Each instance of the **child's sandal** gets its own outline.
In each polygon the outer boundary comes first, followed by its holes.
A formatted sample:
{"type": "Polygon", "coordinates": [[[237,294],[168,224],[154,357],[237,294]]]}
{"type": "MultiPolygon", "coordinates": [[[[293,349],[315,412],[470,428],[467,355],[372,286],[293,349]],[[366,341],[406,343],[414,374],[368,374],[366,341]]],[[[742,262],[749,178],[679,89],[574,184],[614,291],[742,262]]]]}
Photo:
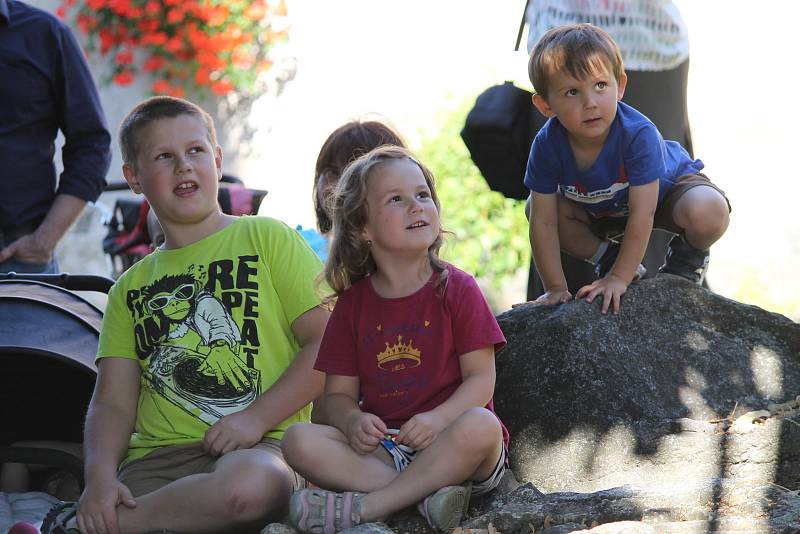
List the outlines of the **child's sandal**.
{"type": "Polygon", "coordinates": [[[73,502],[62,502],[53,506],[48,512],[45,517],[40,531],[45,534],[81,534],[77,528],[67,528],[68,522],[76,516],[77,510],[77,503],[73,502]]]}
{"type": "Polygon", "coordinates": [[[420,513],[431,527],[447,533],[457,527],[468,510],[471,493],[471,483],[464,486],[458,485],[443,487],[420,502],[417,507],[420,513]]]}
{"type": "Polygon", "coordinates": [[[316,488],[311,488],[298,491],[293,494],[290,501],[289,522],[301,532],[311,534],[332,534],[352,527],[360,523],[360,501],[364,494],[352,492],[337,493],[316,488]]]}

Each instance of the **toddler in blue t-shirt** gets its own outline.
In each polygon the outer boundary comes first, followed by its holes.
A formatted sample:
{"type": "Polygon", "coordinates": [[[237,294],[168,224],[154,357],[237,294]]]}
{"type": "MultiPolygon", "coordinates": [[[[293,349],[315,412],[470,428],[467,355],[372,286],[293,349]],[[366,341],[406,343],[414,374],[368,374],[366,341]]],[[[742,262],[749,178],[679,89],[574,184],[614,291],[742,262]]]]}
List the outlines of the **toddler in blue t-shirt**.
{"type": "Polygon", "coordinates": [[[700,173],[704,166],[700,160],[693,160],[678,142],[664,140],[652,121],[621,101],[627,81],[619,49],[607,33],[589,23],[556,27],[545,34],[533,49],[529,63],[529,75],[536,92],[532,100],[537,109],[549,119],[532,144],[524,183],[532,191],[527,206],[534,261],[546,291],[534,304],[557,304],[571,299],[560,261],[560,250],[594,264],[598,280],[578,290],[576,296],[590,302],[598,296],[603,296],[602,312],[619,311],[620,299],[631,282],[645,275],[641,262],[653,227],[678,234],[671,240],[666,260],[659,272],[681,276],[701,285],[707,268],[710,246],[722,236],[729,223],[730,206],[723,192],[700,173]]]}

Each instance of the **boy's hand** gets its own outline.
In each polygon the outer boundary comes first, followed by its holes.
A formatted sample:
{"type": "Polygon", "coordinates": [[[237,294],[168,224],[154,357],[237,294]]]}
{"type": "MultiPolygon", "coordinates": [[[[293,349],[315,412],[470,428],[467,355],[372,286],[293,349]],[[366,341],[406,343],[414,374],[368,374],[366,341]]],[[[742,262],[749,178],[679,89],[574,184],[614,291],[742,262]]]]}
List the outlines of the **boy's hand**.
{"type": "Polygon", "coordinates": [[[128,488],[115,478],[103,483],[88,483],[80,498],[76,518],[79,530],[85,534],[117,534],[119,530],[118,520],[116,508],[121,504],[129,508],[136,508],[136,502],[128,488]]]}
{"type": "Polygon", "coordinates": [[[554,289],[552,290],[548,290],[543,294],[533,301],[525,303],[513,304],[511,308],[515,308],[524,304],[531,304],[536,306],[545,305],[555,305],[564,303],[572,299],[572,294],[566,289],[554,289]]]}
{"type": "Polygon", "coordinates": [[[346,429],[346,436],[351,447],[358,453],[364,455],[372,453],[377,447],[387,433],[388,429],[382,420],[376,415],[359,411],[355,411],[347,420],[346,429]]]}
{"type": "Polygon", "coordinates": [[[547,291],[532,302],[535,305],[555,305],[564,303],[572,299],[572,294],[566,289],[552,289],[547,291]]]}
{"type": "Polygon", "coordinates": [[[263,436],[268,429],[264,428],[264,422],[253,412],[246,408],[238,412],[225,416],[220,419],[206,431],[203,441],[203,447],[211,456],[221,456],[234,450],[250,448],[261,440],[263,436]]]}
{"type": "Polygon", "coordinates": [[[622,279],[612,273],[608,273],[604,278],[596,280],[592,284],[582,287],[576,294],[577,298],[583,298],[590,303],[600,294],[603,298],[603,302],[601,308],[601,313],[606,314],[611,304],[615,314],[619,311],[621,297],[627,290],[629,284],[622,279]]]}
{"type": "Polygon", "coordinates": [[[446,426],[445,420],[432,411],[417,414],[403,424],[396,438],[396,442],[413,448],[417,450],[423,450],[429,446],[446,426]]]}

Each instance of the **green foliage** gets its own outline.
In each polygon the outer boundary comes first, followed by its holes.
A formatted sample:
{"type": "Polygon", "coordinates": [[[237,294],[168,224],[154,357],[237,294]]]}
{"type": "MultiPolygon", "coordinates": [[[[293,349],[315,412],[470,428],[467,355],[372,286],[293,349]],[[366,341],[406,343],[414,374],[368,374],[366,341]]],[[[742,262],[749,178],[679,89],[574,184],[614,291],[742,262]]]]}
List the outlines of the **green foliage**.
{"type": "Polygon", "coordinates": [[[465,102],[455,111],[449,111],[441,117],[439,131],[427,133],[422,141],[422,149],[417,151],[421,161],[433,171],[442,208],[442,227],[452,233],[447,239],[441,253],[443,259],[470,273],[499,290],[521,269],[527,269],[530,259],[527,223],[524,213],[524,202],[507,199],[501,194],[491,191],[477,168],[470,159],[469,153],[459,134],[473,101],[465,102]]]}

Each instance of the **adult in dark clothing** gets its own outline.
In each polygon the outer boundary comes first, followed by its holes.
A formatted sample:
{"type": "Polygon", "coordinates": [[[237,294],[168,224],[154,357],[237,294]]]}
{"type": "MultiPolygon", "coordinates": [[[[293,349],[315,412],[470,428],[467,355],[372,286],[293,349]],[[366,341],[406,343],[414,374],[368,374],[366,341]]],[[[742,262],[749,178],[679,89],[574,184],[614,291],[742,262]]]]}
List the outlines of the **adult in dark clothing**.
{"type": "Polygon", "coordinates": [[[105,177],[110,164],[110,138],[96,88],[81,48],[67,26],[51,14],[16,0],[0,0],[0,272],[58,272],[54,251],[57,243],[79,215],[86,203],[95,201],[105,186],[105,177]],[[54,141],[60,129],[65,138],[62,156],[64,171],[57,181],[54,160],[54,141]]]}

